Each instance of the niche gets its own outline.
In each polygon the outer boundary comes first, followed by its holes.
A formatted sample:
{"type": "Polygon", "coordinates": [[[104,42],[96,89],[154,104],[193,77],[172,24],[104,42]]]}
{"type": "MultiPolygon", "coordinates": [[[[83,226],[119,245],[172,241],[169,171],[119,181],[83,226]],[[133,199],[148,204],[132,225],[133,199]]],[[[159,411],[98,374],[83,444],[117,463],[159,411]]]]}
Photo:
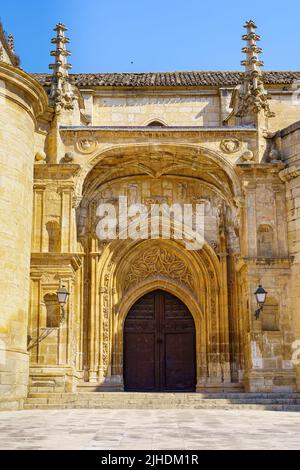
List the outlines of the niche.
{"type": "Polygon", "coordinates": [[[269,225],[260,225],[258,229],[257,236],[257,245],[258,257],[263,258],[272,258],[273,256],[273,230],[271,226],[269,225]]]}
{"type": "Polygon", "coordinates": [[[46,228],[48,235],[48,252],[51,253],[60,253],[61,251],[61,231],[59,223],[55,221],[51,221],[46,224],[46,228]]]}

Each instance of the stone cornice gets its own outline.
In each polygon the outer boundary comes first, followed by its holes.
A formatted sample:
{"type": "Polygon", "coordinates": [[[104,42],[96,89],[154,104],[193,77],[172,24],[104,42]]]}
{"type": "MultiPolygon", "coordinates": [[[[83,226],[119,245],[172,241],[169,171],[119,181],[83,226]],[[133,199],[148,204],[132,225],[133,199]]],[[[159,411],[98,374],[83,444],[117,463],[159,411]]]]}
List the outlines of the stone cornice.
{"type": "Polygon", "coordinates": [[[143,133],[150,134],[157,133],[161,134],[178,133],[211,133],[230,134],[231,132],[236,133],[256,133],[257,129],[253,127],[226,127],[228,126],[218,127],[185,126],[157,127],[132,126],[60,126],[60,132],[64,134],[71,133],[90,133],[94,132],[107,133],[143,133]]]}
{"type": "Polygon", "coordinates": [[[31,269],[32,273],[41,273],[45,270],[54,269],[58,271],[63,270],[67,268],[71,268],[74,272],[78,270],[82,264],[82,257],[80,253],[72,253],[68,254],[62,253],[32,253],[31,258],[31,269]]]}
{"type": "Polygon", "coordinates": [[[237,168],[247,176],[247,175],[252,177],[255,176],[263,176],[267,173],[275,175],[280,175],[280,172],[287,166],[283,163],[281,162],[279,163],[250,163],[236,164],[237,168]]]}
{"type": "Polygon", "coordinates": [[[280,268],[285,267],[289,268],[291,265],[293,261],[293,257],[275,258],[266,258],[248,257],[244,257],[243,259],[245,263],[249,266],[254,265],[256,266],[267,267],[271,265],[276,268],[276,266],[280,268]]]}
{"type": "Polygon", "coordinates": [[[300,121],[298,121],[294,123],[285,128],[280,131],[278,131],[277,135],[278,135],[282,138],[286,137],[290,134],[299,130],[300,130],[300,121]]]}
{"type": "Polygon", "coordinates": [[[3,62],[0,62],[0,79],[11,84],[15,87],[22,90],[24,96],[21,96],[9,90],[5,93],[5,98],[10,99],[14,101],[29,112],[34,119],[44,114],[48,108],[48,97],[45,91],[41,85],[29,75],[20,69],[17,68],[3,62]]]}
{"type": "Polygon", "coordinates": [[[74,164],[36,164],[34,168],[34,180],[67,180],[72,178],[78,174],[80,170],[80,165],[74,164]]]}
{"type": "Polygon", "coordinates": [[[300,164],[296,165],[294,165],[283,170],[279,173],[279,175],[280,179],[284,182],[288,182],[295,178],[299,177],[300,175],[300,164]]]}

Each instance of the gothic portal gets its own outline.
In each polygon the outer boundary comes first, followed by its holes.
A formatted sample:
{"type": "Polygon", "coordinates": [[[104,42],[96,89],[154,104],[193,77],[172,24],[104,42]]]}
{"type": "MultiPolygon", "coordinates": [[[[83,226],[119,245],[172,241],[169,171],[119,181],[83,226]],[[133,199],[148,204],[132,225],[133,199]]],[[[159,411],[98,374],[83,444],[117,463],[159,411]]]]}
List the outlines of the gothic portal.
{"type": "Polygon", "coordinates": [[[300,111],[297,88],[300,72],[262,72],[255,23],[249,20],[245,26],[244,70],[237,72],[181,72],[129,74],[69,74],[66,27],[60,22],[55,29],[52,73],[27,74],[19,66],[12,39],[0,27],[0,173],[3,190],[0,194],[1,303],[0,324],[0,407],[21,408],[28,394],[73,393],[107,391],[210,391],[287,392],[300,391],[299,349],[300,341],[300,111]],[[195,216],[181,238],[182,226],[173,214],[185,207],[193,209],[202,207],[202,246],[191,246],[195,216]],[[261,315],[256,317],[257,304],[254,293],[260,283],[267,290],[267,298],[261,315]],[[57,289],[63,285],[70,295],[63,314],[57,300],[57,289]],[[151,232],[146,218],[151,213],[151,232]],[[113,214],[120,218],[116,225],[113,214]]]}

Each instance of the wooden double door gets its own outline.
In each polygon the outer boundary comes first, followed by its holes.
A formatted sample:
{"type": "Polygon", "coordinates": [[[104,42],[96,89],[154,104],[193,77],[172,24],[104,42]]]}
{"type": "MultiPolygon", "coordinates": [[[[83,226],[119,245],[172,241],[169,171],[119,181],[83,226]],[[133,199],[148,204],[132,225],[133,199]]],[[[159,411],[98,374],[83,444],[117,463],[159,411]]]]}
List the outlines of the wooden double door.
{"type": "Polygon", "coordinates": [[[195,391],[196,383],[196,341],[195,326],[193,318],[187,307],[176,297],[164,291],[155,291],[146,295],[137,302],[130,311],[125,322],[124,339],[124,378],[126,391],[195,391]]]}

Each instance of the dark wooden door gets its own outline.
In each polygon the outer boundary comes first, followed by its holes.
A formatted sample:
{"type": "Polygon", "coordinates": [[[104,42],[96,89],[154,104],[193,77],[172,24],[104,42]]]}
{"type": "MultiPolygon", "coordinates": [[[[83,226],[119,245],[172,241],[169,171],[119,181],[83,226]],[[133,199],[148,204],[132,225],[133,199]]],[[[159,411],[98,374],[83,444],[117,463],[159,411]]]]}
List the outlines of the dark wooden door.
{"type": "Polygon", "coordinates": [[[125,390],[132,391],[194,391],[196,384],[196,360],[195,327],[193,318],[186,306],[176,297],[164,291],[156,291],[148,294],[142,298],[133,306],[128,315],[125,323],[124,338],[124,370],[125,390]]]}

